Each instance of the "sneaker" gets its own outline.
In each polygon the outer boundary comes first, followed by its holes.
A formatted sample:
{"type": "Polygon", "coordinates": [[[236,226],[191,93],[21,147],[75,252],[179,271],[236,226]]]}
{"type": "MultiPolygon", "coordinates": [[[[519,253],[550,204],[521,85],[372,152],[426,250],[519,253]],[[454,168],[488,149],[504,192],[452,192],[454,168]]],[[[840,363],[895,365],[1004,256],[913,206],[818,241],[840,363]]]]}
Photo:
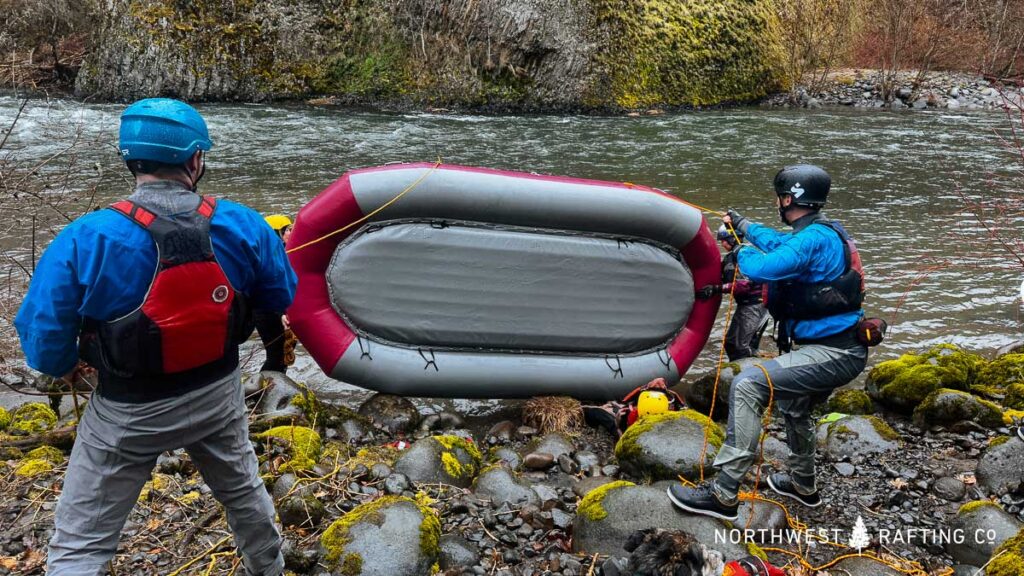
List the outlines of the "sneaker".
{"type": "Polygon", "coordinates": [[[667,491],[668,497],[675,506],[686,512],[709,516],[729,521],[735,521],[738,517],[738,501],[731,504],[724,503],[715,495],[712,482],[707,482],[694,488],[689,488],[679,484],[672,484],[667,491]]]}
{"type": "Polygon", "coordinates": [[[1024,426],[1018,426],[1017,431],[1017,435],[1022,439],[1020,440],[1024,440],[1024,426]]]}
{"type": "Polygon", "coordinates": [[[808,507],[815,508],[821,505],[822,501],[819,490],[815,489],[810,494],[801,493],[790,475],[781,473],[774,473],[767,476],[767,482],[770,488],[778,494],[792,498],[798,501],[802,504],[808,507]]]}

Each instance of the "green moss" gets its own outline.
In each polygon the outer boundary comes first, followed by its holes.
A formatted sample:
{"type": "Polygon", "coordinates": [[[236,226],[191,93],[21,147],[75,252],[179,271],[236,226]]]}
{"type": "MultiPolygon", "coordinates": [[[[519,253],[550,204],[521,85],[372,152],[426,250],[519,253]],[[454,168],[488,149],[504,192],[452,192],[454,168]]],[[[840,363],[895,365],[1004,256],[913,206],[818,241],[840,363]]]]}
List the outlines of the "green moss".
{"type": "Polygon", "coordinates": [[[767,554],[759,546],[752,542],[748,542],[746,545],[747,550],[750,555],[763,560],[767,561],[768,559],[767,554]]]}
{"type": "Polygon", "coordinates": [[[934,424],[951,424],[962,421],[975,421],[984,426],[991,428],[996,428],[1002,426],[1003,416],[1002,409],[992,402],[974,396],[966,392],[942,388],[930,394],[918,405],[914,412],[914,420],[918,425],[923,426],[934,424]]]}
{"type": "Polygon", "coordinates": [[[897,442],[901,441],[901,436],[885,422],[879,418],[874,416],[865,416],[872,425],[876,432],[884,439],[897,442]]]}
{"type": "Polygon", "coordinates": [[[985,363],[979,355],[967,352],[952,344],[938,344],[922,355],[906,354],[897,359],[881,363],[873,368],[869,374],[868,380],[869,388],[877,398],[896,408],[909,411],[918,405],[923,399],[936,390],[943,388],[966,390],[975,383],[977,375],[985,363]]]}
{"type": "Polygon", "coordinates": [[[735,0],[696,0],[685,2],[670,0],[595,0],[592,4],[598,26],[609,33],[610,46],[595,56],[607,79],[594,87],[592,97],[603,103],[611,102],[628,109],[650,107],[658,104],[704,106],[727,101],[754,100],[782,86],[781,53],[777,19],[770,3],[735,0]]]}
{"type": "Polygon", "coordinates": [[[1024,410],[1006,410],[1003,414],[1003,423],[1008,426],[1017,425],[1020,423],[1024,423],[1024,410]]]}
{"type": "Polygon", "coordinates": [[[609,492],[616,489],[629,486],[635,486],[634,483],[627,481],[615,481],[598,487],[590,491],[582,498],[577,507],[577,514],[591,521],[600,521],[607,517],[608,513],[603,506],[603,501],[609,492]]]}
{"type": "Polygon", "coordinates": [[[1016,410],[1024,410],[1024,384],[1018,383],[1014,383],[1007,387],[1006,394],[1003,404],[1008,408],[1016,410]]]}
{"type": "Polygon", "coordinates": [[[346,576],[358,576],[362,571],[363,560],[360,554],[354,553],[346,553],[341,563],[340,569],[340,573],[346,576]]]}
{"type": "Polygon", "coordinates": [[[25,459],[15,470],[15,475],[23,477],[35,477],[50,472],[54,469],[54,464],[48,460],[40,458],[25,459]]]}
{"type": "Polygon", "coordinates": [[[988,448],[993,448],[1004,444],[1012,438],[1006,434],[1001,436],[997,436],[992,438],[988,443],[988,448]]]}
{"type": "Polygon", "coordinates": [[[289,403],[299,408],[305,416],[308,422],[318,425],[322,425],[321,419],[321,415],[323,411],[323,406],[319,399],[306,386],[299,384],[300,393],[295,395],[289,403]]]}
{"type": "Polygon", "coordinates": [[[393,466],[400,453],[398,449],[390,446],[383,445],[364,448],[361,449],[345,463],[345,467],[352,469],[359,465],[363,465],[367,468],[371,468],[375,465],[381,463],[388,465],[389,467],[393,466]]]}
{"type": "Polygon", "coordinates": [[[48,405],[41,403],[27,403],[18,407],[15,411],[8,427],[10,431],[25,434],[34,434],[47,431],[53,428],[56,424],[58,419],[56,414],[48,405]]]}
{"type": "Polygon", "coordinates": [[[1019,576],[1024,573],[1024,528],[1014,536],[1002,543],[993,553],[993,558],[986,568],[986,575],[991,576],[1019,576]]]}
{"type": "Polygon", "coordinates": [[[473,442],[461,437],[452,435],[432,436],[433,440],[439,444],[441,449],[440,454],[441,460],[447,474],[453,478],[460,479],[472,479],[477,475],[482,463],[482,454],[473,442]],[[466,455],[460,458],[460,452],[466,455]]]}
{"type": "Polygon", "coordinates": [[[64,460],[64,455],[62,451],[52,446],[41,446],[28,452],[24,457],[28,459],[41,459],[46,460],[56,465],[61,464],[64,460]]]}
{"type": "Polygon", "coordinates": [[[827,410],[844,414],[855,415],[870,414],[874,412],[874,408],[871,400],[867,393],[862,390],[856,389],[844,389],[836,392],[828,401],[827,410]]]}
{"type": "Polygon", "coordinates": [[[1024,354],[1006,354],[990,362],[980,369],[975,382],[980,385],[994,386],[1003,389],[1015,383],[1024,383],[1024,354]]]}
{"type": "Polygon", "coordinates": [[[717,449],[721,447],[725,439],[725,434],[721,427],[712,421],[705,415],[690,409],[679,410],[646,416],[630,426],[618,441],[615,448],[616,456],[621,458],[637,454],[640,449],[637,443],[639,437],[663,422],[673,421],[684,418],[695,422],[708,431],[708,442],[717,449]]]}
{"type": "Polygon", "coordinates": [[[958,510],[957,515],[961,516],[972,513],[984,507],[990,506],[1001,509],[1001,506],[989,500],[978,500],[964,503],[958,510]]]}
{"type": "Polygon", "coordinates": [[[0,431],[6,430],[6,428],[10,425],[12,418],[10,413],[4,408],[0,406],[0,431]]]}
{"type": "Polygon", "coordinates": [[[310,428],[299,426],[279,426],[258,434],[256,438],[265,439],[276,439],[288,443],[291,459],[279,468],[283,472],[308,470],[317,464],[320,457],[322,445],[319,434],[310,428]]]}
{"type": "MultiPolygon", "coordinates": [[[[321,536],[320,543],[324,550],[324,563],[331,571],[341,565],[344,572],[346,562],[355,562],[348,558],[354,554],[346,554],[345,548],[351,540],[350,531],[353,526],[364,521],[382,523],[381,510],[401,502],[407,502],[416,506],[423,518],[419,527],[421,552],[429,559],[435,559],[439,553],[439,542],[441,527],[440,522],[433,510],[409,498],[398,496],[387,496],[359,506],[332,523],[321,536]]],[[[362,569],[360,558],[359,572],[362,569]]]]}

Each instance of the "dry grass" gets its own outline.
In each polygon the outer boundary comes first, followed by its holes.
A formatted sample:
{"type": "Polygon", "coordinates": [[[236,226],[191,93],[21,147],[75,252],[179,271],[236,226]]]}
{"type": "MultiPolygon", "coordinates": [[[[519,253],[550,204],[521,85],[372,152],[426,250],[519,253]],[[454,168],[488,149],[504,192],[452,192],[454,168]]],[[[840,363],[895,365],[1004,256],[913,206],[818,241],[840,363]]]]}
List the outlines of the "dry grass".
{"type": "Polygon", "coordinates": [[[583,416],[582,407],[579,401],[573,398],[561,396],[545,396],[531,399],[524,404],[522,416],[523,422],[545,434],[550,432],[573,433],[579,430],[583,423],[583,416]]]}

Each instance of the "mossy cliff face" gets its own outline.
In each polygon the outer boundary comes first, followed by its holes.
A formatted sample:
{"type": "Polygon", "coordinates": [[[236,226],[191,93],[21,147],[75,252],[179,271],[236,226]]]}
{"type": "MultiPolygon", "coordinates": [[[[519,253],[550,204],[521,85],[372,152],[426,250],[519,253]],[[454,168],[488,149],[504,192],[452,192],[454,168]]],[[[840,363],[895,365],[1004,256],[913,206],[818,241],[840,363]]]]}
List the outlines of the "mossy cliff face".
{"type": "Polygon", "coordinates": [[[168,94],[194,100],[262,100],[325,95],[347,103],[434,105],[510,108],[645,107],[660,105],[705,105],[758,98],[781,84],[777,63],[781,58],[770,1],[730,0],[683,2],[660,0],[198,0],[109,0],[76,83],[77,94],[117,100],[168,94]]]}

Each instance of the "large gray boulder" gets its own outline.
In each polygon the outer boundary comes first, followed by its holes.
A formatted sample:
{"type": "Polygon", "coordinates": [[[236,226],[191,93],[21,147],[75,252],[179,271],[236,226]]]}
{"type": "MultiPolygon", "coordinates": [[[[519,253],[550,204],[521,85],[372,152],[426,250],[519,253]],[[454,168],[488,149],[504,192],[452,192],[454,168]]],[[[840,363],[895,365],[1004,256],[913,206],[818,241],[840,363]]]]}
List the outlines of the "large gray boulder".
{"type": "Polygon", "coordinates": [[[636,477],[648,477],[655,480],[675,478],[680,475],[695,481],[699,476],[702,463],[701,457],[706,425],[708,438],[703,460],[704,470],[710,470],[716,453],[724,440],[724,434],[719,426],[694,410],[684,410],[648,416],[628,428],[616,444],[615,454],[622,469],[636,477]]]}
{"type": "Polygon", "coordinates": [[[440,523],[433,511],[408,498],[388,496],[357,507],[333,523],[323,534],[320,541],[323,561],[333,576],[421,576],[429,573],[439,556],[440,523]]]}
{"type": "Polygon", "coordinates": [[[495,504],[508,503],[516,506],[524,504],[532,504],[537,505],[541,502],[535,491],[525,484],[504,466],[492,466],[480,474],[473,484],[473,491],[478,498],[491,501],[495,504]]]}
{"type": "Polygon", "coordinates": [[[688,532],[708,548],[721,552],[726,559],[743,558],[751,553],[747,545],[733,543],[733,537],[740,536],[720,521],[708,517],[686,514],[673,507],[663,489],[643,486],[636,486],[628,482],[615,482],[593,490],[580,502],[573,526],[573,551],[592,555],[598,553],[613,556],[629,556],[622,546],[635,531],[650,528],[659,528],[667,530],[680,530],[688,532]]]}
{"type": "Polygon", "coordinates": [[[828,425],[825,441],[825,451],[827,456],[834,461],[849,459],[856,461],[862,461],[866,456],[888,452],[897,449],[900,445],[900,436],[882,420],[873,416],[846,416],[828,425]]]}
{"type": "Polygon", "coordinates": [[[1016,435],[1001,443],[991,446],[985,450],[978,463],[976,473],[978,485],[992,495],[1001,496],[1010,492],[1019,491],[1024,485],[1024,441],[1020,440],[1016,435]]]}
{"type": "Polygon", "coordinates": [[[447,435],[427,437],[416,442],[409,448],[401,453],[394,466],[394,471],[404,475],[412,482],[427,483],[443,483],[465,488],[470,486],[480,469],[481,463],[481,455],[473,442],[457,436],[447,435]]]}
{"type": "Polygon", "coordinates": [[[961,534],[963,538],[952,538],[945,546],[948,554],[958,563],[982,566],[988,562],[996,548],[1006,540],[1016,535],[1021,527],[1021,523],[997,505],[986,500],[967,503],[961,507],[950,526],[954,534],[961,534]]]}

